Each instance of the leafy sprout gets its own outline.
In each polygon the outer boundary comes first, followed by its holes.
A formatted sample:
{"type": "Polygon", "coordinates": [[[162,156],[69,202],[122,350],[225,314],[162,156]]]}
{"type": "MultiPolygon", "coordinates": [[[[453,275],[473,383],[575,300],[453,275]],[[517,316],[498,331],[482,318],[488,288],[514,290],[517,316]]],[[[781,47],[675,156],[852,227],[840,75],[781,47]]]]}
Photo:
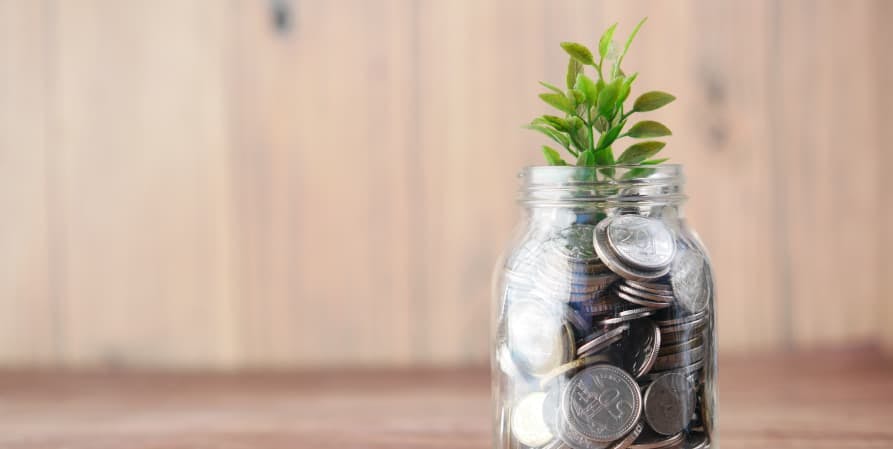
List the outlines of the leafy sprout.
{"type": "Polygon", "coordinates": [[[538,95],[544,102],[559,111],[558,115],[545,115],[535,118],[527,127],[543,134],[555,142],[561,149],[543,145],[542,152],[549,165],[571,165],[563,159],[561,150],[574,158],[575,165],[603,167],[624,164],[656,165],[667,160],[653,158],[666,144],[661,140],[643,140],[630,145],[615,159],[613,148],[619,138],[650,139],[672,135],[671,130],[661,122],[645,120],[634,123],[624,132],[626,126],[634,114],[659,109],[676,99],[673,95],[659,91],[647,92],[637,97],[628,111],[624,106],[638,73],[627,75],[620,68],[633,40],[646,19],[642,19],[633,30],[619,54],[615,53],[614,35],[617,24],[612,25],[600,37],[596,54],[583,44],[565,41],[560,45],[569,56],[566,79],[566,89],[544,82],[539,83],[549,91],[538,95]],[[595,70],[592,78],[584,72],[588,66],[595,70]]]}

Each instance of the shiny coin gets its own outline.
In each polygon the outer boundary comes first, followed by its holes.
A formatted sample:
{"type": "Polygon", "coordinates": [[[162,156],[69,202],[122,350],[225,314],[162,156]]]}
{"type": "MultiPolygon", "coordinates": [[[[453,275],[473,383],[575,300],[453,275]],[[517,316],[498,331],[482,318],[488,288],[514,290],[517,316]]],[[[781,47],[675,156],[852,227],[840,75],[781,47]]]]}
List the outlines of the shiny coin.
{"type": "Polygon", "coordinates": [[[677,353],[689,350],[695,347],[703,345],[704,341],[703,336],[697,336],[681,342],[670,345],[662,345],[659,351],[659,355],[664,355],[677,353]]]}
{"type": "Polygon", "coordinates": [[[653,368],[656,370],[670,370],[693,364],[694,363],[703,360],[704,352],[704,345],[698,346],[685,351],[659,356],[655,362],[653,368]]]}
{"type": "Polygon", "coordinates": [[[639,281],[648,281],[660,278],[666,274],[669,270],[670,266],[657,270],[645,270],[623,262],[610,246],[608,240],[606,229],[609,219],[605,219],[596,226],[594,238],[595,238],[595,249],[602,261],[615,273],[628,280],[639,281]]]}
{"type": "Polygon", "coordinates": [[[706,311],[704,311],[691,315],[686,315],[678,317],[659,319],[656,320],[655,323],[662,327],[666,327],[693,322],[701,319],[706,318],[706,311]]]}
{"type": "Polygon", "coordinates": [[[668,437],[658,434],[648,428],[646,428],[635,442],[630,447],[630,449],[660,449],[673,447],[682,442],[685,434],[681,433],[668,437]]]}
{"type": "Polygon", "coordinates": [[[545,373],[561,364],[565,350],[563,322],[563,310],[536,298],[528,298],[510,304],[507,314],[506,322],[508,345],[519,368],[528,373],[537,374],[545,373]]]}
{"type": "Polygon", "coordinates": [[[655,432],[664,435],[674,435],[680,432],[688,426],[694,413],[695,398],[693,388],[685,375],[678,373],[669,373],[657,377],[646,390],[644,394],[644,412],[646,421],[655,432]]]}
{"type": "Polygon", "coordinates": [[[709,299],[711,286],[709,279],[707,263],[704,257],[697,251],[690,249],[686,249],[679,254],[673,262],[671,270],[671,281],[677,302],[689,313],[696,313],[705,310],[709,299]]]}
{"type": "Polygon", "coordinates": [[[643,318],[651,315],[654,313],[654,309],[646,307],[641,308],[626,310],[619,313],[614,317],[602,319],[597,323],[601,326],[605,326],[618,324],[643,318]]]}
{"type": "Polygon", "coordinates": [[[633,304],[648,307],[654,309],[668,308],[671,304],[667,302],[662,302],[654,301],[631,295],[628,294],[622,291],[615,291],[614,293],[617,297],[633,304]]]}
{"type": "Polygon", "coordinates": [[[552,384],[547,390],[543,405],[542,415],[546,424],[553,433],[557,433],[559,426],[561,397],[562,397],[566,382],[559,381],[552,384]]]}
{"type": "Polygon", "coordinates": [[[630,328],[620,346],[621,362],[621,366],[635,377],[638,378],[649,372],[653,365],[657,359],[660,347],[661,334],[658,327],[649,320],[640,320],[630,323],[630,328]]]}
{"type": "Polygon", "coordinates": [[[674,299],[672,295],[661,295],[652,293],[647,291],[641,290],[625,285],[621,284],[617,286],[619,290],[630,295],[636,296],[647,300],[659,302],[670,302],[674,299]]]}
{"type": "Polygon", "coordinates": [[[574,224],[567,228],[561,230],[551,242],[555,245],[562,254],[569,259],[580,261],[594,261],[599,259],[594,250],[593,239],[594,226],[585,224],[574,224]]]}
{"type": "Polygon", "coordinates": [[[616,441],[606,448],[608,449],[625,449],[629,447],[641,434],[645,426],[640,422],[636,424],[636,425],[631,432],[621,439],[616,441]]]}
{"type": "Polygon", "coordinates": [[[554,380],[558,379],[562,376],[577,370],[593,364],[607,362],[611,359],[605,355],[592,355],[578,358],[567,363],[563,364],[547,373],[540,378],[540,386],[545,388],[551,384],[554,380]]]}
{"type": "Polygon", "coordinates": [[[607,364],[598,364],[584,369],[576,374],[569,382],[562,400],[562,416],[567,426],[590,440],[602,442],[612,442],[622,437],[632,430],[641,417],[642,407],[641,393],[634,379],[621,369],[607,364]]]}
{"type": "Polygon", "coordinates": [[[544,445],[553,439],[553,434],[546,424],[543,418],[543,404],[546,397],[546,393],[540,392],[535,392],[527,395],[514,407],[511,418],[512,432],[516,439],[521,443],[528,446],[536,447],[544,445]]]}
{"type": "Polygon", "coordinates": [[[603,332],[598,332],[590,335],[585,338],[578,344],[577,353],[579,355],[586,353],[593,349],[601,346],[611,339],[618,336],[622,336],[623,332],[629,329],[629,324],[624,324],[603,332]]]}
{"type": "Polygon", "coordinates": [[[611,348],[611,346],[618,342],[622,340],[623,336],[622,334],[619,334],[590,349],[580,355],[580,357],[589,357],[600,353],[606,350],[611,348]]]}
{"type": "Polygon", "coordinates": [[[673,295],[672,287],[667,284],[640,282],[628,280],[624,282],[631,287],[636,288],[636,289],[662,295],[669,296],[673,295]]]}
{"type": "Polygon", "coordinates": [[[675,254],[676,247],[674,238],[669,228],[659,220],[633,215],[622,215],[606,219],[608,223],[606,229],[608,242],[616,255],[624,262],[645,270],[660,270],[669,265],[675,254]]]}

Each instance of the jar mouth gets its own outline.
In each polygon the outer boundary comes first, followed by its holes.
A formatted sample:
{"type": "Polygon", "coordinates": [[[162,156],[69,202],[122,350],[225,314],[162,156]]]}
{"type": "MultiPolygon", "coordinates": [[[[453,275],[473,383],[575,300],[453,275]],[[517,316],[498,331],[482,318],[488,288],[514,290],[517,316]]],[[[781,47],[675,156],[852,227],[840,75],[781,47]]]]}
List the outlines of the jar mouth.
{"type": "Polygon", "coordinates": [[[553,166],[527,166],[518,174],[522,184],[519,194],[519,201],[526,204],[563,206],[585,203],[625,204],[634,203],[638,205],[677,204],[685,201],[686,197],[683,191],[685,179],[682,164],[660,164],[658,165],[622,165],[599,167],[553,166]]]}

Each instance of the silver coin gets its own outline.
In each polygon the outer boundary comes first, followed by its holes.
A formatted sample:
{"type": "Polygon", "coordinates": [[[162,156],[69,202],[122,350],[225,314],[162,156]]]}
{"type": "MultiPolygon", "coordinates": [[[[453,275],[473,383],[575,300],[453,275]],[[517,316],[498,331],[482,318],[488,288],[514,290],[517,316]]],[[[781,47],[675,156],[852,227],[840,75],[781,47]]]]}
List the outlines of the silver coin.
{"type": "Polygon", "coordinates": [[[615,291],[614,293],[617,297],[633,304],[648,307],[654,309],[660,309],[669,307],[672,303],[653,301],[639,297],[634,296],[626,293],[622,291],[615,291]]]}
{"type": "Polygon", "coordinates": [[[704,257],[695,250],[688,249],[680,252],[673,262],[671,270],[671,281],[677,302],[689,313],[696,313],[705,310],[710,296],[710,289],[707,263],[704,257]]]}
{"type": "Polygon", "coordinates": [[[554,245],[566,258],[579,261],[593,261],[598,260],[598,256],[594,251],[593,241],[592,243],[594,226],[585,224],[574,224],[562,230],[549,242],[554,245]]]}
{"type": "Polygon", "coordinates": [[[677,353],[685,351],[693,348],[699,346],[703,345],[704,341],[702,336],[697,336],[681,342],[669,345],[662,345],[659,351],[659,355],[664,355],[677,353]]]}
{"type": "Polygon", "coordinates": [[[574,449],[605,449],[609,443],[593,440],[584,435],[572,426],[567,423],[563,418],[559,422],[558,436],[560,440],[568,446],[574,449]]]}
{"type": "Polygon", "coordinates": [[[595,333],[588,336],[578,343],[577,354],[581,355],[586,353],[593,349],[602,345],[607,341],[618,336],[622,336],[623,332],[629,329],[629,324],[623,324],[612,329],[602,332],[595,333]]]}
{"type": "Polygon", "coordinates": [[[610,314],[623,309],[623,303],[609,296],[601,296],[592,300],[574,303],[574,307],[582,314],[592,316],[597,316],[606,314],[610,314]]]}
{"type": "Polygon", "coordinates": [[[512,433],[519,442],[527,446],[536,447],[541,446],[551,441],[554,437],[551,431],[545,422],[543,415],[543,403],[546,397],[546,393],[542,392],[534,392],[527,395],[523,398],[514,406],[511,417],[511,423],[512,433]]]}
{"type": "Polygon", "coordinates": [[[704,352],[704,345],[698,346],[685,351],[659,356],[652,367],[656,370],[670,370],[693,364],[694,363],[703,360],[704,352]]]}
{"type": "Polygon", "coordinates": [[[595,238],[595,249],[600,259],[615,273],[627,280],[640,281],[648,281],[660,278],[668,273],[670,268],[669,266],[659,270],[644,270],[628,264],[624,263],[609,245],[606,231],[607,219],[605,219],[596,226],[594,238],[595,238]]]}
{"type": "Polygon", "coordinates": [[[660,326],[665,327],[688,323],[690,322],[697,321],[705,317],[706,317],[706,311],[704,311],[691,315],[685,315],[677,318],[661,319],[655,320],[655,323],[660,326]]]}
{"type": "Polygon", "coordinates": [[[584,369],[575,375],[569,382],[562,400],[562,415],[568,427],[578,432],[590,440],[601,442],[613,442],[630,432],[641,417],[642,409],[641,393],[634,379],[621,369],[610,365],[598,364],[584,369]]]}
{"type": "Polygon", "coordinates": [[[563,313],[561,309],[535,298],[516,301],[509,305],[506,321],[508,346],[516,363],[523,371],[534,374],[545,373],[561,364],[565,349],[563,323],[563,313]]]}
{"type": "Polygon", "coordinates": [[[646,428],[639,437],[630,447],[630,449],[660,449],[673,447],[682,442],[685,434],[681,433],[668,437],[660,435],[651,430],[646,428]]]}
{"type": "Polygon", "coordinates": [[[669,265],[675,255],[676,245],[671,230],[660,220],[633,215],[622,215],[609,218],[606,230],[609,244],[622,261],[645,270],[659,270],[669,265]]]}
{"type": "Polygon", "coordinates": [[[564,442],[559,439],[556,439],[541,448],[542,449],[572,449],[568,446],[564,443],[564,442]]]}
{"type": "Polygon", "coordinates": [[[656,294],[646,291],[637,289],[623,284],[621,284],[616,287],[622,292],[648,300],[659,302],[664,302],[668,303],[673,301],[673,295],[662,295],[656,294]]]}
{"type": "Polygon", "coordinates": [[[671,372],[681,373],[689,377],[691,382],[691,376],[695,374],[703,368],[704,364],[704,360],[700,360],[690,365],[688,365],[679,369],[671,370],[658,370],[653,367],[651,372],[645,375],[642,379],[643,382],[648,383],[652,382],[661,375],[671,372]]]}
{"type": "Polygon", "coordinates": [[[646,390],[644,394],[644,412],[646,421],[654,431],[663,435],[675,435],[688,427],[694,412],[695,399],[693,387],[684,374],[677,373],[667,373],[656,378],[646,390]]]}
{"type": "Polygon", "coordinates": [[[637,439],[644,429],[644,425],[640,422],[636,424],[636,425],[631,432],[621,439],[616,441],[606,448],[608,449],[626,449],[637,439]]]}
{"type": "Polygon", "coordinates": [[[612,347],[616,343],[622,340],[623,335],[619,334],[609,339],[604,341],[600,344],[589,349],[585,352],[579,355],[579,357],[590,357],[600,353],[612,347]]]}
{"type": "Polygon", "coordinates": [[[706,316],[699,319],[669,326],[661,326],[661,331],[663,334],[682,333],[693,333],[704,329],[707,323],[707,319],[706,316]]]}
{"type": "Polygon", "coordinates": [[[668,296],[672,296],[673,292],[671,286],[667,284],[651,283],[645,282],[641,282],[626,280],[625,283],[631,287],[641,290],[657,294],[668,296]]]}
{"type": "Polygon", "coordinates": [[[547,388],[556,381],[560,382],[564,375],[569,375],[582,368],[598,363],[604,363],[612,361],[608,355],[601,354],[590,356],[583,356],[561,365],[540,377],[540,388],[547,388]]]}
{"type": "Polygon", "coordinates": [[[661,346],[661,335],[657,326],[649,320],[639,320],[630,323],[630,327],[625,338],[621,344],[621,366],[634,377],[639,378],[650,371],[658,356],[659,350],[661,346]]]}
{"type": "Polygon", "coordinates": [[[605,326],[618,324],[639,319],[650,316],[654,313],[654,309],[646,307],[641,308],[626,310],[619,313],[614,317],[602,319],[597,323],[601,326],[605,326]]]}

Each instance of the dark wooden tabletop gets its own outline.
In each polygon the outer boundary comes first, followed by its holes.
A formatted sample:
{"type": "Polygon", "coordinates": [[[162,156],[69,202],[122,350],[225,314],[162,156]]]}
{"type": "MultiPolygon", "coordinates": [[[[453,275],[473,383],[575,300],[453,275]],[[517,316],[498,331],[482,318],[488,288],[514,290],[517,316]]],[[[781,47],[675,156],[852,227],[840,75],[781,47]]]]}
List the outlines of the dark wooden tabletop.
{"type": "MultiPolygon", "coordinates": [[[[0,449],[48,448],[70,449],[253,448],[420,448],[481,449],[489,447],[489,384],[486,370],[469,368],[461,370],[334,371],[291,373],[187,374],[7,372],[0,374],[0,449]]],[[[724,449],[783,448],[893,448],[893,361],[872,350],[860,350],[720,358],[720,440],[724,449]]]]}

